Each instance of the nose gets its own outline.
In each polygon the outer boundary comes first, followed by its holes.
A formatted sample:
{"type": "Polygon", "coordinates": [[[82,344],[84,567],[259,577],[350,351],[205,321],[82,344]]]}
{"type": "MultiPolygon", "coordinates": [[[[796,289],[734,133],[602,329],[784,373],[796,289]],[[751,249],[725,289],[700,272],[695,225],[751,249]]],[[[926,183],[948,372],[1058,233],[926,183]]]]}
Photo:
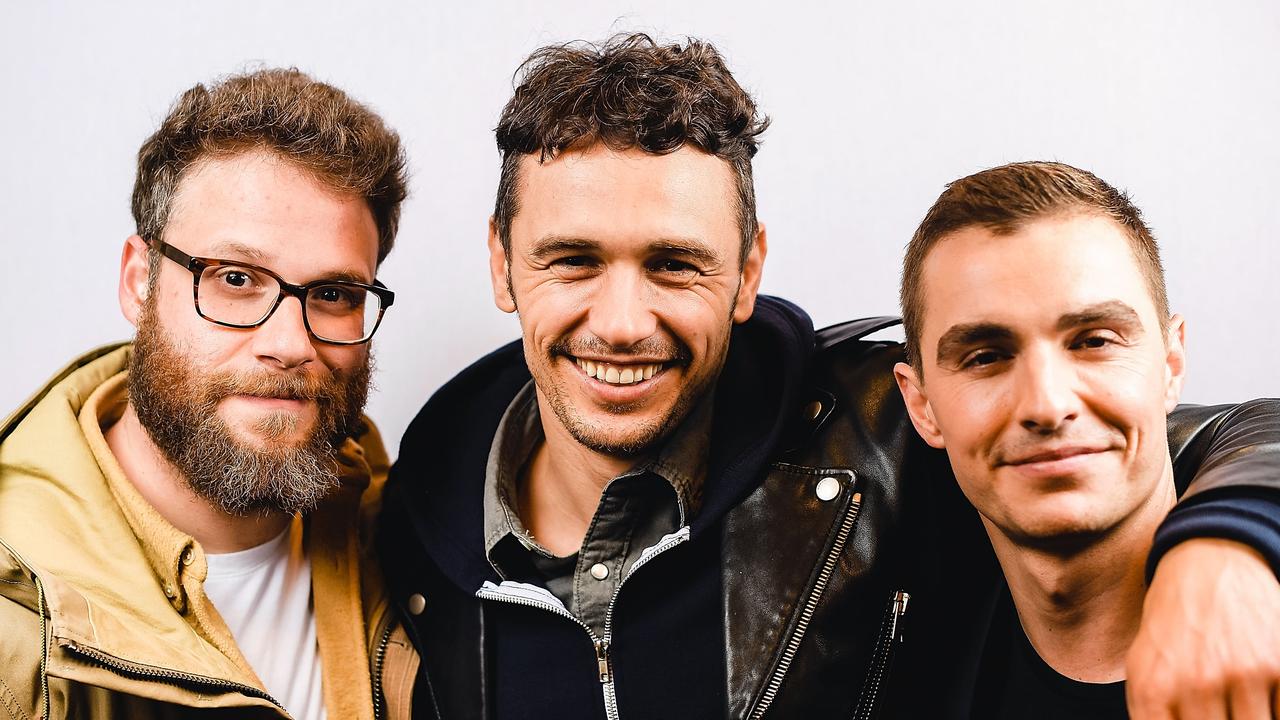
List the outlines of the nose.
{"type": "Polygon", "coordinates": [[[629,347],[653,335],[657,330],[657,319],[648,297],[646,283],[637,273],[619,269],[612,269],[601,278],[601,287],[590,300],[591,305],[588,311],[588,328],[594,335],[615,348],[629,347]]]}
{"type": "Polygon", "coordinates": [[[1016,408],[1020,425],[1026,430],[1040,434],[1052,434],[1062,430],[1080,415],[1080,398],[1077,392],[1077,376],[1069,359],[1060,357],[1056,351],[1024,351],[1015,380],[1016,408]]]}
{"type": "Polygon", "coordinates": [[[316,359],[316,352],[312,339],[306,329],[301,302],[298,298],[286,295],[267,322],[253,330],[252,350],[261,361],[281,369],[297,367],[316,359]]]}

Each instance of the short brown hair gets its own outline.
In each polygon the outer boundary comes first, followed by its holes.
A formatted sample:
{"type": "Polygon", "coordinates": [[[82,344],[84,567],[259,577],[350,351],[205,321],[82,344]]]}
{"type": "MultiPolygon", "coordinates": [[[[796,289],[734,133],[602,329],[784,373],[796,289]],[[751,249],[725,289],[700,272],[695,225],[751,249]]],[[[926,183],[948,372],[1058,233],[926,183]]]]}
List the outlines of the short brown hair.
{"type": "Polygon", "coordinates": [[[689,38],[685,44],[658,45],[647,34],[619,34],[600,45],[577,43],[544,47],[534,52],[517,70],[518,85],[502,113],[495,133],[503,161],[494,214],[502,244],[509,252],[511,223],[518,210],[518,174],[520,158],[537,153],[540,163],[571,148],[581,148],[599,142],[616,151],[638,148],[653,154],[667,154],[689,143],[729,163],[736,177],[743,259],[749,250],[757,229],[751,160],[759,147],[759,137],[770,121],[759,115],[753,98],[736,82],[718,51],[707,42],[689,38]]]}
{"type": "Polygon", "coordinates": [[[336,191],[365,198],[379,231],[378,262],[391,251],[397,230],[401,203],[407,195],[404,156],[398,136],[375,113],[333,86],[314,80],[296,69],[265,69],[226,77],[208,87],[199,83],[182,94],[156,131],[140,148],[131,205],[138,236],[160,240],[168,221],[176,191],[186,172],[198,161],[209,156],[231,155],[259,148],[266,149],[312,174],[319,182],[336,191]]]}
{"type": "Polygon", "coordinates": [[[1050,216],[1078,213],[1093,214],[1113,220],[1126,232],[1139,267],[1145,278],[1159,317],[1163,320],[1169,317],[1167,291],[1158,246],[1140,211],[1125,194],[1089,172],[1059,162],[1020,162],[989,169],[952,182],[929,210],[906,248],[900,293],[909,362],[919,371],[923,371],[919,347],[925,307],[921,277],[924,263],[930,250],[946,236],[973,226],[980,226],[998,235],[1011,234],[1032,221],[1050,216]]]}

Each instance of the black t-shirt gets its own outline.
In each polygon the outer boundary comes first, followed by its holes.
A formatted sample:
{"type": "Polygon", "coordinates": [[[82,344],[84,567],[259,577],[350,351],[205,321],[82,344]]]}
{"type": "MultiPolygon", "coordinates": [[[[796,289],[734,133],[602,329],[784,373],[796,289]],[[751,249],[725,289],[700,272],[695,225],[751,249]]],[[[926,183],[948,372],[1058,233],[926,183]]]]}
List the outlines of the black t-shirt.
{"type": "Polygon", "coordinates": [[[1124,720],[1128,718],[1125,702],[1123,681],[1108,683],[1089,683],[1076,681],[1061,675],[1043,661],[1029,641],[1018,620],[1011,598],[1006,590],[997,607],[984,653],[971,718],[986,720],[1124,720]]]}

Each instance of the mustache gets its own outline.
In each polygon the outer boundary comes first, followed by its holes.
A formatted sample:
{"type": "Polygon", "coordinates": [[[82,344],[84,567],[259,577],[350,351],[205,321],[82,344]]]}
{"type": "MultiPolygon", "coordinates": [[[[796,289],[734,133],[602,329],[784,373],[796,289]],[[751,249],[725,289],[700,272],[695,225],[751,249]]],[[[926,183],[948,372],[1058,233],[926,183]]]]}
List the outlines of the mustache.
{"type": "Polygon", "coordinates": [[[266,372],[240,372],[219,374],[209,378],[205,391],[205,401],[216,402],[229,396],[242,395],[303,401],[315,401],[327,404],[333,402],[341,393],[342,383],[341,377],[324,378],[301,372],[274,373],[266,372]]]}
{"type": "Polygon", "coordinates": [[[658,336],[651,336],[629,346],[618,346],[612,345],[591,334],[587,337],[561,338],[553,342],[548,349],[551,356],[563,356],[576,357],[584,355],[631,355],[647,358],[664,358],[671,362],[686,363],[692,359],[692,352],[682,343],[658,336]]]}

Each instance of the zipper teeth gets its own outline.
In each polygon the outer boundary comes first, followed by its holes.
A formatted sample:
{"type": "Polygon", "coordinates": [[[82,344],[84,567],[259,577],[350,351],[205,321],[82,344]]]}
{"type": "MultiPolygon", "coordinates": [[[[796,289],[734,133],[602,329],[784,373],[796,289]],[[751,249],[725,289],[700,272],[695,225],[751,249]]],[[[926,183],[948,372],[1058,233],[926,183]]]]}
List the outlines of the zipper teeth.
{"type": "Polygon", "coordinates": [[[63,646],[68,650],[108,668],[124,674],[178,683],[183,682],[229,689],[233,689],[246,695],[269,701],[283,711],[284,707],[269,694],[252,686],[231,681],[130,662],[91,648],[85,647],[73,642],[68,642],[63,646]]]}
{"type": "Polygon", "coordinates": [[[38,609],[40,620],[42,647],[40,674],[41,684],[42,704],[44,711],[43,717],[48,718],[52,717],[48,679],[49,646],[51,641],[48,635],[47,622],[45,611],[45,598],[42,581],[37,577],[35,581],[38,597],[38,609]]]}
{"type": "Polygon", "coordinates": [[[905,613],[909,595],[901,590],[894,593],[882,625],[882,631],[878,639],[871,667],[853,720],[868,720],[873,717],[873,712],[892,652],[893,643],[897,633],[898,622],[905,613]]]}
{"type": "Polygon", "coordinates": [[[373,712],[375,720],[383,718],[384,693],[382,676],[384,667],[385,657],[393,629],[394,623],[388,622],[387,627],[382,636],[376,649],[374,658],[373,675],[374,690],[373,695],[373,712]]]}
{"type": "Polygon", "coordinates": [[[806,633],[808,625],[834,570],[836,564],[859,513],[861,494],[856,492],[851,500],[834,542],[825,560],[816,582],[803,608],[795,630],[792,635],[761,699],[749,716],[753,720],[761,718],[771,705],[779,690],[791,663],[806,633]]]}

